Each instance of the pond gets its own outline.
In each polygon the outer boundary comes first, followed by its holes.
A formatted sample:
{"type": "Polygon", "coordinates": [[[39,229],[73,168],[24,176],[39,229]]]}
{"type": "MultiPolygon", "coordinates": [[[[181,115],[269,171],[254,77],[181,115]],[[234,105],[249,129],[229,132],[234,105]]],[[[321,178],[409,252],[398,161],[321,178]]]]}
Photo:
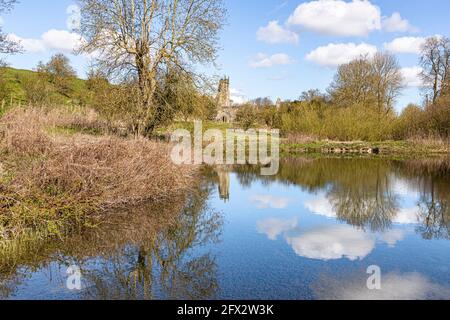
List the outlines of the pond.
{"type": "Polygon", "coordinates": [[[20,244],[6,252],[0,252],[0,299],[308,299],[450,299],[450,159],[392,160],[374,157],[364,158],[288,157],[281,160],[279,175],[263,177],[257,167],[247,166],[204,168],[200,186],[181,204],[171,204],[163,208],[143,207],[112,215],[108,221],[91,230],[57,241],[36,241],[20,244]],[[166,215],[172,217],[170,223],[163,222],[166,215]]]}

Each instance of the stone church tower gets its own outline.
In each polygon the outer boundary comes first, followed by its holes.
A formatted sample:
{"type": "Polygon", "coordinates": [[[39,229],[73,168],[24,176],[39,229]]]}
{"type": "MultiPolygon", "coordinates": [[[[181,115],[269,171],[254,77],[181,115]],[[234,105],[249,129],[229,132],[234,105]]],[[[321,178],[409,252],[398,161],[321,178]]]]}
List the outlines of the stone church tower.
{"type": "Polygon", "coordinates": [[[236,111],[234,107],[233,109],[232,102],[230,92],[230,81],[229,77],[225,77],[220,80],[219,85],[217,98],[217,102],[218,114],[215,120],[226,123],[231,123],[235,121],[236,115],[236,111]]]}
{"type": "Polygon", "coordinates": [[[231,107],[230,90],[230,79],[226,77],[222,79],[221,79],[219,83],[218,94],[218,104],[219,108],[226,108],[231,107]]]}

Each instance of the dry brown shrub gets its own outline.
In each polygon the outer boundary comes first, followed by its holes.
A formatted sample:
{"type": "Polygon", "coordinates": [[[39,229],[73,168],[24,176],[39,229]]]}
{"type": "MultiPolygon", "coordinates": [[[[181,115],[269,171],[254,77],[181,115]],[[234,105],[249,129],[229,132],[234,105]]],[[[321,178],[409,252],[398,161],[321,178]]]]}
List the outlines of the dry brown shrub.
{"type": "Polygon", "coordinates": [[[445,152],[449,152],[450,148],[450,139],[441,137],[438,135],[423,135],[421,136],[417,135],[411,137],[406,140],[413,143],[413,144],[420,145],[424,145],[430,147],[431,147],[437,150],[441,150],[445,152]]]}
{"type": "Polygon", "coordinates": [[[78,201],[94,197],[100,199],[102,205],[107,207],[150,200],[156,201],[165,199],[174,193],[181,192],[188,184],[193,172],[190,168],[175,166],[170,159],[168,146],[164,144],[142,139],[136,140],[127,140],[114,137],[99,137],[77,136],[63,142],[59,141],[45,160],[36,163],[23,172],[21,179],[25,180],[29,175],[34,174],[34,182],[40,189],[50,185],[56,187],[58,191],[76,196],[78,201]]]}
{"type": "Polygon", "coordinates": [[[286,137],[286,142],[290,144],[305,144],[314,142],[319,140],[319,138],[315,136],[298,133],[289,133],[286,137]]]}
{"type": "MultiPolygon", "coordinates": [[[[97,136],[78,134],[71,136],[51,136],[47,130],[49,126],[91,125],[99,121],[95,115],[77,114],[69,113],[59,110],[47,110],[31,108],[13,110],[2,118],[0,147],[6,155],[9,172],[13,172],[13,178],[2,186],[15,196],[13,203],[9,202],[8,207],[0,207],[0,213],[12,209],[22,201],[33,204],[32,212],[52,212],[52,218],[68,213],[85,214],[86,210],[99,211],[111,208],[132,205],[142,202],[161,202],[185,193],[194,180],[196,168],[191,166],[177,166],[170,160],[169,145],[144,139],[124,139],[109,135],[97,136]]],[[[18,211],[22,212],[26,206],[22,206],[18,211]]]]}
{"type": "Polygon", "coordinates": [[[1,147],[7,152],[19,156],[38,154],[44,154],[50,150],[52,146],[51,139],[44,133],[43,128],[45,122],[42,113],[36,109],[31,109],[26,111],[20,108],[16,108],[9,112],[1,119],[0,126],[1,147]]]}

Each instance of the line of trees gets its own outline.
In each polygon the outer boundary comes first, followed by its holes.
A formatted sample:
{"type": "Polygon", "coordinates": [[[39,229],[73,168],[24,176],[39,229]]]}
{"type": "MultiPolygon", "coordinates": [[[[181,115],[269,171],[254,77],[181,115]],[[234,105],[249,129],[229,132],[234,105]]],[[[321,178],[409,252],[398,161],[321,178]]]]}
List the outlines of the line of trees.
{"type": "Polygon", "coordinates": [[[395,111],[394,106],[404,87],[404,81],[398,61],[391,53],[378,53],[371,57],[363,56],[338,67],[336,74],[327,92],[323,93],[318,90],[310,90],[301,94],[299,100],[283,102],[279,111],[273,106],[249,104],[240,111],[237,118],[244,127],[260,124],[261,125],[280,128],[284,134],[298,134],[311,136],[315,138],[324,138],[340,140],[375,140],[421,138],[441,138],[448,139],[450,134],[449,53],[449,39],[444,37],[433,37],[426,40],[421,52],[420,63],[423,70],[421,74],[424,92],[427,96],[423,106],[408,105],[399,116],[395,111]]]}

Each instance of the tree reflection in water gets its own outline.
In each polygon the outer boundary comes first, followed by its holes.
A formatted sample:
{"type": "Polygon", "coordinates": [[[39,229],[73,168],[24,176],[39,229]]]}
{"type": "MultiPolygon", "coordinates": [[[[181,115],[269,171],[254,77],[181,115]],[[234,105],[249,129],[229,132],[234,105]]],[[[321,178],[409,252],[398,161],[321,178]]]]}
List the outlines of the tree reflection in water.
{"type": "Polygon", "coordinates": [[[0,251],[0,297],[7,298],[11,296],[24,279],[28,271],[42,270],[49,266],[49,262],[57,260],[61,266],[77,265],[81,267],[84,290],[80,292],[81,298],[90,299],[213,299],[217,289],[217,268],[214,256],[205,249],[203,255],[191,254],[195,250],[220,240],[222,224],[222,215],[210,209],[206,204],[213,185],[203,182],[200,187],[187,198],[174,199],[170,205],[133,208],[121,213],[111,213],[98,227],[53,243],[41,243],[37,241],[26,244],[17,244],[16,249],[9,252],[0,251]]]}
{"type": "Polygon", "coordinates": [[[65,268],[71,265],[79,265],[82,270],[84,289],[74,297],[92,299],[211,299],[218,295],[218,269],[215,257],[208,246],[219,241],[221,236],[223,216],[208,207],[208,200],[214,188],[220,189],[220,196],[225,200],[234,195],[230,193],[229,173],[234,172],[244,188],[257,181],[267,185],[275,181],[287,185],[294,185],[311,194],[324,194],[332,209],[331,215],[357,228],[385,232],[397,221],[402,211],[401,204],[403,194],[396,189],[399,181],[409,190],[414,192],[413,199],[418,199],[413,210],[418,219],[416,230],[424,239],[449,239],[450,177],[450,159],[392,161],[380,158],[317,158],[298,157],[281,159],[279,175],[266,177],[260,176],[260,168],[252,166],[241,166],[233,168],[222,168],[220,176],[213,168],[205,168],[203,182],[188,198],[173,199],[171,204],[142,206],[130,208],[124,212],[114,212],[100,219],[98,227],[51,241],[35,239],[24,242],[14,242],[0,249],[0,298],[11,298],[32,273],[59,268],[64,279],[50,279],[49,282],[62,281],[55,287],[65,288],[65,268]]]}
{"type": "Polygon", "coordinates": [[[295,185],[310,193],[325,192],[328,200],[333,208],[337,219],[359,228],[382,232],[390,229],[393,222],[399,213],[399,196],[394,189],[394,183],[400,179],[408,184],[408,187],[420,193],[420,200],[417,206],[420,225],[417,230],[425,239],[440,238],[449,238],[450,196],[450,158],[396,161],[379,158],[307,158],[297,157],[282,159],[278,176],[269,177],[263,177],[259,175],[259,169],[254,167],[238,167],[234,168],[240,182],[247,186],[257,180],[267,183],[275,181],[289,185],[295,185]]]}
{"type": "Polygon", "coordinates": [[[448,158],[443,161],[434,159],[423,162],[419,161],[411,161],[404,164],[411,179],[415,179],[419,189],[420,195],[420,199],[418,204],[420,219],[423,223],[416,230],[422,235],[424,239],[449,239],[450,221],[450,159],[448,158]],[[421,172],[426,172],[426,174],[418,174],[421,172]]]}
{"type": "Polygon", "coordinates": [[[213,257],[208,253],[198,256],[190,256],[190,249],[219,241],[220,232],[222,223],[220,215],[206,208],[206,199],[209,192],[203,189],[202,194],[189,199],[188,204],[177,218],[177,222],[156,236],[150,244],[127,248],[124,254],[116,256],[112,261],[105,261],[102,266],[84,274],[89,283],[96,284],[86,290],[86,297],[106,299],[151,299],[155,298],[176,299],[202,299],[213,298],[217,290],[216,265],[213,257]]]}
{"type": "Polygon", "coordinates": [[[349,176],[332,185],[331,189],[328,193],[328,197],[336,212],[338,219],[354,226],[361,228],[370,228],[371,231],[385,231],[390,229],[393,219],[399,210],[398,197],[392,190],[392,178],[389,174],[390,168],[389,164],[382,162],[371,163],[370,170],[361,175],[361,170],[345,170],[349,176]]]}

